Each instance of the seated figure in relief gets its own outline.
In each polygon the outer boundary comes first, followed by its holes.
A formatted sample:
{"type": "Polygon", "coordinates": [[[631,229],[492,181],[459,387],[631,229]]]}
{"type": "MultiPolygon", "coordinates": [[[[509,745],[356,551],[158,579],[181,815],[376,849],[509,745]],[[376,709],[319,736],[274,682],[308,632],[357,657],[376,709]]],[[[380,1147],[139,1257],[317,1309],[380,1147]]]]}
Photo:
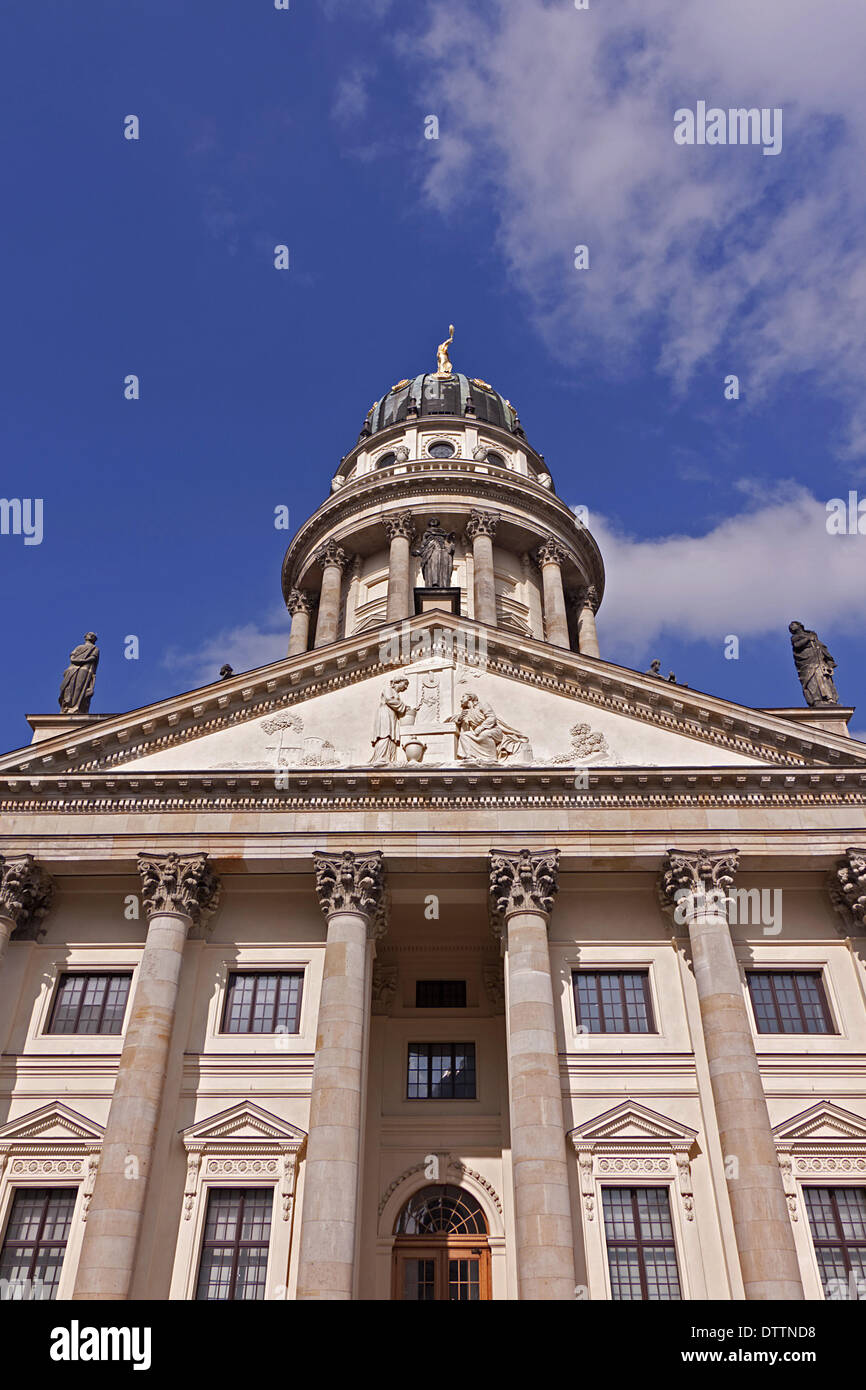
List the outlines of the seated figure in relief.
{"type": "Polygon", "coordinates": [[[529,738],[499,720],[490,704],[482,701],[474,693],[467,693],[462,697],[459,712],[452,717],[458,731],[457,758],[475,762],[502,762],[519,753],[529,756],[529,738]]]}

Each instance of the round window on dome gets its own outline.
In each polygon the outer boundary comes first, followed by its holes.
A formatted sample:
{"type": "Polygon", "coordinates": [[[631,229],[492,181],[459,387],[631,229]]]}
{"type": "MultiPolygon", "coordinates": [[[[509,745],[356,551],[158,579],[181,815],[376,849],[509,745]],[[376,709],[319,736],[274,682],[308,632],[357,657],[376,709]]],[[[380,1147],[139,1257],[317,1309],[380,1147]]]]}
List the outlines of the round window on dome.
{"type": "Polygon", "coordinates": [[[377,468],[382,468],[390,466],[396,462],[396,455],[392,450],[384,454],[377,460],[376,465],[377,468]]]}
{"type": "Polygon", "coordinates": [[[503,456],[499,453],[493,450],[488,450],[485,456],[485,461],[492,466],[501,467],[507,467],[506,462],[503,456]]]}
{"type": "Polygon", "coordinates": [[[428,455],[433,458],[442,459],[453,457],[456,451],[453,444],[447,441],[436,441],[429,446],[428,451],[428,455]]]}

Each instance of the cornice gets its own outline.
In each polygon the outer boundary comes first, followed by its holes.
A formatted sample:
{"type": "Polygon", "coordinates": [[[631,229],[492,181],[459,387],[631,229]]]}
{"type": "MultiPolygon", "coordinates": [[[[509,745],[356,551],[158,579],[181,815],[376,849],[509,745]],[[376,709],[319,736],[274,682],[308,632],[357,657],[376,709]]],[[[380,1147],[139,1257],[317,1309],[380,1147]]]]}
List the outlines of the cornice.
{"type": "Polygon", "coordinates": [[[6,776],[0,780],[0,812],[88,814],[248,810],[270,811],[317,810],[323,814],[347,810],[451,810],[462,807],[605,809],[623,807],[678,807],[866,806],[866,769],[862,765],[836,769],[713,768],[647,769],[613,768],[583,769],[589,786],[575,787],[575,766],[488,770],[433,769],[425,770],[310,769],[291,776],[289,787],[276,789],[273,776],[259,772],[151,772],[71,773],[48,776],[6,776]]]}
{"type": "Polygon", "coordinates": [[[510,471],[490,470],[465,459],[451,460],[417,460],[368,473],[330,496],[299,529],[287,548],[282,573],[284,597],[289,594],[314,558],[316,550],[327,537],[351,544],[352,522],[367,513],[372,517],[383,502],[396,503],[404,510],[410,498],[434,499],[440,507],[443,493],[458,494],[469,506],[489,509],[493,502],[516,505],[538,526],[540,538],[552,531],[581,571],[589,569],[585,577],[597,590],[600,603],[604,588],[604,569],[601,553],[591,533],[557,496],[531,479],[510,471]]]}

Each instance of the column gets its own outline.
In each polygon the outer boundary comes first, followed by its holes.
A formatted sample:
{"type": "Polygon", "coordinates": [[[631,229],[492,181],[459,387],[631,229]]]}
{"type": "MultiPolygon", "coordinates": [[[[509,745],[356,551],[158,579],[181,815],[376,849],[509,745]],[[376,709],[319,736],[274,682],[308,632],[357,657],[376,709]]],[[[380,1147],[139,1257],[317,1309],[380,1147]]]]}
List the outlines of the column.
{"type": "Polygon", "coordinates": [[[387,621],[398,622],[413,615],[414,607],[410,592],[410,544],[416,533],[411,513],[406,511],[394,516],[384,518],[383,523],[390,546],[387,600],[387,621]]]}
{"type": "Polygon", "coordinates": [[[335,642],[338,638],[338,631],[343,569],[349,561],[346,552],[334,541],[330,541],[317,553],[316,558],[322,567],[323,573],[319,601],[319,611],[314,644],[316,648],[335,642]]]}
{"type": "Polygon", "coordinates": [[[547,642],[570,649],[561,567],[567,553],[562,545],[551,536],[538,549],[534,554],[542,572],[545,629],[547,642]]]}
{"type": "Polygon", "coordinates": [[[149,922],[129,1021],[121,1055],[78,1267],[73,1299],[121,1301],[129,1297],[168,1059],[184,945],[191,926],[204,925],[218,903],[219,886],[206,854],[186,855],[139,854],[143,904],[149,922]]]}
{"type": "Polygon", "coordinates": [[[497,515],[473,509],[465,531],[465,541],[471,542],[473,550],[475,620],[495,628],[497,621],[493,551],[493,540],[499,519],[497,515]]]}
{"type": "Polygon", "coordinates": [[[593,657],[600,657],[595,617],[599,606],[599,601],[596,587],[591,585],[581,589],[577,596],[577,611],[578,649],[581,654],[593,657]]]}
{"type": "Polygon", "coordinates": [[[782,1179],[736,957],[728,923],[728,896],[737,868],[737,851],[721,853],[668,851],[660,879],[660,900],[677,922],[687,922],[702,1025],[722,1153],[724,1159],[736,1242],[747,1300],[797,1300],[804,1296],[782,1179]]]}
{"type": "Polygon", "coordinates": [[[13,931],[19,939],[39,939],[45,932],[43,921],[51,906],[54,888],[51,878],[35,861],[31,853],[13,858],[0,857],[0,964],[13,931]]]}
{"type": "Polygon", "coordinates": [[[327,935],[314,1064],[305,1170],[297,1296],[298,1300],[348,1300],[352,1298],[358,1221],[363,1093],[370,1010],[373,941],[385,931],[385,877],[382,851],[359,857],[348,851],[337,855],[314,853],[317,897],[327,920],[327,935]]]}
{"type": "Polygon", "coordinates": [[[573,1228],[565,1140],[565,1133],[547,932],[558,883],[558,850],[489,853],[490,890],[494,921],[504,933],[511,1142],[515,1209],[517,1271],[519,1298],[527,1300],[573,1300],[575,1287],[573,1228]]]}
{"type": "Polygon", "coordinates": [[[310,616],[315,606],[315,596],[308,591],[292,588],[286,601],[286,607],[292,618],[290,636],[287,655],[292,656],[306,651],[309,644],[309,630],[310,616]]]}

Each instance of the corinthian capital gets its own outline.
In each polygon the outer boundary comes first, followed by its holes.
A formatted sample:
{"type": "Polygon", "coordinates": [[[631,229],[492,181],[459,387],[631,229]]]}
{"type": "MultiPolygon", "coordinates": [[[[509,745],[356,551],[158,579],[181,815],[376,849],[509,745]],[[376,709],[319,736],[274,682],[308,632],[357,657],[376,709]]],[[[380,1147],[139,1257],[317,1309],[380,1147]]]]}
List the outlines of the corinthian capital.
{"type": "Polygon", "coordinates": [[[313,855],[316,878],[316,890],[320,906],[326,918],[341,912],[354,913],[366,917],[369,936],[382,936],[386,928],[386,891],[384,862],[382,852],[376,851],[367,855],[356,855],[349,850],[332,855],[317,852],[313,855]]]}
{"type": "Polygon", "coordinates": [[[286,599],[286,606],[289,613],[294,616],[298,612],[312,613],[316,602],[316,596],[309,591],[293,588],[286,599]]]}
{"type": "Polygon", "coordinates": [[[176,913],[189,917],[195,927],[204,927],[218,905],[220,889],[219,881],[209,863],[207,854],[180,855],[176,853],[154,854],[141,852],[138,856],[138,867],[142,882],[142,898],[147,917],[162,913],[176,913]]]}
{"type": "Polygon", "coordinates": [[[541,566],[551,563],[561,566],[567,558],[567,552],[564,546],[554,537],[549,537],[539,545],[534,554],[537,563],[541,566]]]}
{"type": "Polygon", "coordinates": [[[411,512],[406,511],[383,518],[383,525],[389,542],[396,537],[401,537],[410,541],[416,536],[416,530],[411,512]]]}
{"type": "Polygon", "coordinates": [[[862,931],[866,922],[866,850],[857,848],[847,848],[844,859],[838,861],[830,873],[828,883],[830,897],[834,907],[839,913],[849,930],[858,927],[862,931]]]}
{"type": "Polygon", "coordinates": [[[0,916],[14,923],[14,930],[19,938],[39,939],[45,932],[43,921],[50,908],[54,890],[53,882],[47,872],[38,865],[30,853],[10,860],[0,855],[0,916]]]}
{"type": "Polygon", "coordinates": [[[499,519],[497,514],[471,509],[470,516],[465,528],[465,537],[471,543],[477,535],[487,536],[492,539],[495,535],[499,519]]]}
{"type": "Polygon", "coordinates": [[[593,613],[597,613],[599,606],[599,599],[597,590],[594,585],[589,585],[577,590],[576,597],[577,604],[581,609],[589,607],[593,613]]]}
{"type": "Polygon", "coordinates": [[[681,851],[670,849],[662,865],[658,886],[660,903],[664,911],[672,915],[683,896],[702,896],[706,898],[711,894],[719,895],[726,900],[734,881],[738,866],[738,852],[734,850],[714,854],[704,849],[696,851],[681,851]]]}
{"type": "Polygon", "coordinates": [[[516,852],[490,850],[488,863],[491,904],[495,918],[505,918],[517,912],[533,912],[550,916],[558,889],[559,849],[536,851],[524,849],[516,852]]]}
{"type": "Polygon", "coordinates": [[[330,540],[316,552],[315,558],[323,569],[329,566],[337,567],[343,572],[349,562],[349,556],[336,541],[330,540]]]}

